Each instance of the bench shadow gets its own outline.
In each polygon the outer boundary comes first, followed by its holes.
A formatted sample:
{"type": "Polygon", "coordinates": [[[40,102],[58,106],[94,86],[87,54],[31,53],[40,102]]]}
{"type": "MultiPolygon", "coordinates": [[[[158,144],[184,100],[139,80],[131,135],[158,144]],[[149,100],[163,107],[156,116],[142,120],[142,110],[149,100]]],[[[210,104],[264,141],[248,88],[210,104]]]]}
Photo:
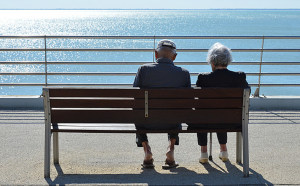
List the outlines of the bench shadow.
{"type": "Polygon", "coordinates": [[[45,179],[49,185],[53,185],[60,184],[58,185],[73,184],[135,184],[158,185],[180,185],[219,184],[239,184],[244,183],[249,184],[263,184],[272,185],[272,183],[264,179],[262,175],[250,169],[251,174],[249,178],[243,178],[243,174],[241,170],[234,165],[229,161],[225,163],[226,168],[227,170],[224,169],[215,162],[213,161],[203,165],[199,164],[200,169],[202,165],[206,169],[208,173],[198,173],[192,170],[190,170],[184,167],[179,167],[169,170],[165,173],[158,172],[154,169],[141,169],[141,173],[137,174],[65,174],[59,164],[54,165],[58,175],[53,181],[50,177],[45,179]],[[212,164],[216,166],[217,168],[213,167],[212,164]]]}
{"type": "MultiPolygon", "coordinates": [[[[250,168],[249,169],[250,175],[248,176],[253,177],[254,177],[261,183],[259,184],[266,185],[274,185],[274,184],[267,180],[260,174],[254,170],[250,168]]],[[[230,162],[230,160],[228,160],[225,164],[227,170],[229,174],[232,173],[240,172],[243,176],[243,172],[230,162]]],[[[238,165],[242,166],[241,167],[241,170],[243,165],[242,163],[238,165]]]]}

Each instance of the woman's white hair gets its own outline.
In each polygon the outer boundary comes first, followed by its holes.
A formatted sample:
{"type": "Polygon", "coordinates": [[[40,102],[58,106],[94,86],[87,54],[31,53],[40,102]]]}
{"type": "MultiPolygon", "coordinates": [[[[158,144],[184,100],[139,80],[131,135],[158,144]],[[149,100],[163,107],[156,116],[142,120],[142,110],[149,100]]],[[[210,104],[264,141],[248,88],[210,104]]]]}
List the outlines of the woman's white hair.
{"type": "Polygon", "coordinates": [[[232,61],[231,51],[229,48],[218,42],[217,42],[209,49],[207,57],[207,61],[209,64],[213,64],[216,66],[228,66],[232,61]]]}

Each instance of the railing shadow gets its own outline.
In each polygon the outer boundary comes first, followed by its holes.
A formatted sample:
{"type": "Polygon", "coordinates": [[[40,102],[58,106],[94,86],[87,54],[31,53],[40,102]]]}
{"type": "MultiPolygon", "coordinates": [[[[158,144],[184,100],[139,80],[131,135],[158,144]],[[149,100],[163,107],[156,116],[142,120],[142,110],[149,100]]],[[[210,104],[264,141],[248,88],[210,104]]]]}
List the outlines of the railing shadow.
{"type": "Polygon", "coordinates": [[[65,174],[59,164],[55,165],[56,170],[58,174],[55,179],[47,178],[46,180],[49,185],[53,185],[60,184],[58,185],[71,184],[134,184],[161,185],[181,185],[218,184],[222,184],[226,185],[231,184],[263,184],[272,185],[272,183],[267,180],[260,174],[251,169],[250,170],[251,173],[249,178],[244,178],[241,170],[229,161],[225,163],[226,169],[220,168],[222,167],[213,161],[203,165],[199,164],[200,169],[202,165],[206,169],[208,173],[197,173],[196,171],[183,167],[178,167],[170,170],[165,173],[158,172],[156,169],[142,169],[140,174],[117,174],[119,173],[111,174],[65,174]],[[217,168],[213,167],[212,164],[214,164],[217,168]]]}

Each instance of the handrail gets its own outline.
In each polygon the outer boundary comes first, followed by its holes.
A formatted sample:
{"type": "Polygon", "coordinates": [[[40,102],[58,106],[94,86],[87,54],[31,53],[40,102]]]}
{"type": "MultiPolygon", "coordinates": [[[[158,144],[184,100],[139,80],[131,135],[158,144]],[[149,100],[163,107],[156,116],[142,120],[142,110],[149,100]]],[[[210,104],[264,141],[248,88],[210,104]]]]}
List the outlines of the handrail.
{"type": "MultiPolygon", "coordinates": [[[[138,65],[149,64],[154,63],[148,61],[142,62],[124,61],[120,62],[114,61],[93,61],[95,62],[87,61],[47,61],[47,64],[51,65],[56,64],[78,65],[138,65]]],[[[24,64],[45,64],[45,62],[41,61],[10,61],[4,62],[6,61],[0,61],[0,65],[5,64],[21,65],[24,64]]],[[[300,65],[300,62],[263,62],[263,65],[300,65]]],[[[196,62],[198,61],[192,62],[188,62],[181,61],[183,62],[176,62],[175,60],[174,64],[179,65],[207,65],[207,62],[196,62]]],[[[260,65],[260,62],[233,62],[229,65],[260,65]]]]}
{"type": "MultiPolygon", "coordinates": [[[[128,48],[124,49],[118,48],[112,48],[108,49],[104,48],[47,48],[47,51],[52,52],[100,52],[152,52],[156,49],[134,49],[128,48]]],[[[11,51],[15,52],[26,51],[45,51],[45,49],[39,48],[40,49],[34,48],[7,48],[5,49],[0,49],[0,51],[11,51]]],[[[263,49],[263,52],[300,52],[300,49],[263,49]]],[[[209,50],[207,49],[178,49],[175,51],[180,52],[206,52],[209,50]]],[[[232,52],[261,52],[262,49],[231,49],[232,52]]]]}
{"type": "MultiPolygon", "coordinates": [[[[48,83],[47,86],[100,86],[115,87],[122,86],[128,87],[128,86],[132,87],[132,84],[128,83],[106,83],[108,84],[102,83],[48,83]]],[[[0,86],[45,86],[45,84],[43,83],[2,83],[0,86]]],[[[266,87],[300,87],[300,84],[261,84],[261,86],[266,87]]],[[[254,83],[248,85],[256,87],[259,85],[254,83]]],[[[192,84],[192,86],[195,86],[195,84],[192,84]]]]}
{"type": "MultiPolygon", "coordinates": [[[[300,84],[261,84],[260,79],[261,76],[300,76],[300,73],[265,73],[261,72],[262,65],[300,65],[300,61],[292,62],[278,62],[274,61],[268,62],[263,62],[263,52],[300,52],[300,48],[290,48],[286,49],[280,48],[264,48],[264,41],[272,39],[300,39],[300,36],[0,36],[0,39],[44,39],[44,45],[40,48],[0,48],[0,52],[44,52],[44,61],[0,61],[0,65],[26,65],[30,64],[32,65],[36,64],[45,65],[45,72],[33,72],[29,73],[25,72],[0,72],[0,75],[32,75],[45,76],[45,83],[0,83],[0,86],[77,86],[131,86],[131,84],[116,84],[112,83],[108,84],[102,83],[98,84],[84,83],[48,83],[48,76],[60,75],[63,76],[134,76],[136,72],[48,72],[48,65],[140,65],[154,62],[154,53],[156,40],[165,39],[248,39],[262,40],[262,48],[240,48],[230,49],[234,52],[259,52],[261,55],[260,61],[255,61],[251,62],[243,61],[234,62],[230,65],[259,65],[260,71],[257,73],[245,73],[249,76],[259,76],[258,84],[251,84],[251,86],[258,87],[255,95],[259,97],[259,87],[284,87],[288,86],[295,87],[300,87],[300,84]],[[47,58],[47,52],[153,52],[153,61],[138,62],[128,61],[49,61],[47,58]],[[47,47],[47,40],[50,39],[132,39],[140,39],[153,40],[153,48],[51,48],[47,47]]],[[[204,48],[178,48],[177,52],[207,52],[208,49],[204,48]]],[[[192,62],[190,61],[180,61],[174,63],[178,65],[207,65],[207,62],[197,61],[192,62]]],[[[191,72],[191,76],[197,76],[198,73],[191,72]]]]}
{"type": "MultiPolygon", "coordinates": [[[[134,72],[46,72],[48,73],[40,72],[34,72],[30,73],[22,72],[3,72],[5,73],[0,73],[0,75],[63,75],[82,76],[134,76],[137,74],[134,72]]],[[[259,76],[257,75],[266,76],[300,76],[300,73],[261,73],[263,74],[257,73],[246,73],[246,75],[251,76],[259,76]]],[[[198,73],[190,73],[191,76],[197,76],[200,74],[198,73]]]]}
{"type": "MultiPolygon", "coordinates": [[[[152,39],[202,39],[261,39],[264,37],[264,39],[300,39],[300,36],[51,36],[47,36],[48,39],[152,39]]],[[[19,35],[21,36],[0,36],[0,39],[42,39],[46,36],[23,36],[19,35]]]]}

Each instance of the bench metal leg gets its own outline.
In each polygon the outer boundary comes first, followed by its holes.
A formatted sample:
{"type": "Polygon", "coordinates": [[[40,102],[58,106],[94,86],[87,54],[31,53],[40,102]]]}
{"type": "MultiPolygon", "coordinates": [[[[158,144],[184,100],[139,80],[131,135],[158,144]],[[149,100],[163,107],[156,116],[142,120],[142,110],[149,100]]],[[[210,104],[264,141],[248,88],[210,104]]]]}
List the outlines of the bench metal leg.
{"type": "Polygon", "coordinates": [[[44,105],[45,123],[45,141],[44,160],[44,178],[50,178],[50,166],[51,140],[51,121],[50,104],[49,95],[49,91],[47,88],[43,88],[44,105]]]}
{"type": "Polygon", "coordinates": [[[210,132],[210,143],[209,156],[209,160],[212,161],[213,160],[212,157],[212,132],[210,132]]]}
{"type": "Polygon", "coordinates": [[[248,133],[248,124],[249,123],[245,122],[243,124],[243,169],[244,177],[249,177],[249,150],[248,133]]]}
{"type": "Polygon", "coordinates": [[[236,161],[239,165],[241,163],[242,157],[242,134],[241,132],[237,132],[236,135],[236,161]]]}
{"type": "Polygon", "coordinates": [[[53,150],[54,164],[59,164],[59,143],[58,136],[59,138],[58,133],[59,132],[54,132],[53,135],[53,150]]]}
{"type": "Polygon", "coordinates": [[[249,150],[248,131],[249,113],[249,101],[250,89],[244,89],[243,101],[243,105],[242,126],[242,134],[243,152],[243,171],[244,177],[249,177],[249,150]]]}
{"type": "Polygon", "coordinates": [[[51,143],[51,132],[50,128],[46,125],[45,130],[45,143],[44,160],[44,177],[46,178],[50,178],[50,159],[51,143]]]}

